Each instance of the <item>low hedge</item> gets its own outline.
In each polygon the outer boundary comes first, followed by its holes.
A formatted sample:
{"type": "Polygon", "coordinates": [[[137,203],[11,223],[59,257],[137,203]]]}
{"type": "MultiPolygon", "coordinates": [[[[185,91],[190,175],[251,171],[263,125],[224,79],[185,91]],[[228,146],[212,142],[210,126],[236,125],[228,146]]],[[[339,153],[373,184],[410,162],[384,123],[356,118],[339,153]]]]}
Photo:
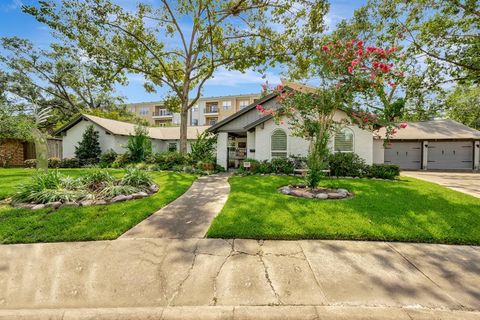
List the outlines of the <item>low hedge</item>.
{"type": "Polygon", "coordinates": [[[375,178],[388,179],[392,180],[399,176],[400,174],[400,170],[399,166],[394,165],[378,164],[374,164],[370,166],[369,167],[369,174],[368,172],[369,177],[375,178]]]}

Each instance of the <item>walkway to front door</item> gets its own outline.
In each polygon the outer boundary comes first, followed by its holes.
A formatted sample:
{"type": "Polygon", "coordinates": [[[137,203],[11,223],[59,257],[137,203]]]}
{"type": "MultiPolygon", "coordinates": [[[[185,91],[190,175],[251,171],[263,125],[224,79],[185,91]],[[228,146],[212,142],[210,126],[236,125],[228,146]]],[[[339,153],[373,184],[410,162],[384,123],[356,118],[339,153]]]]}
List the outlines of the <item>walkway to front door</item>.
{"type": "Polygon", "coordinates": [[[229,176],[228,174],[215,175],[202,177],[195,181],[187,192],[125,233],[119,238],[203,238],[208,230],[210,224],[223,207],[227,199],[230,188],[227,181],[229,176]]]}

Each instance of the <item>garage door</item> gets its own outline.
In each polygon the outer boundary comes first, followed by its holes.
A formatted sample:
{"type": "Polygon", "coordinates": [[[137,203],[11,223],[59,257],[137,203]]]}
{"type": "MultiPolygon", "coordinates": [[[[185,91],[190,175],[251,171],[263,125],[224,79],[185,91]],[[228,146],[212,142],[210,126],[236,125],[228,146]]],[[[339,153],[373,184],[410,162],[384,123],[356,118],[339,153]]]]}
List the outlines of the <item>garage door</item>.
{"type": "Polygon", "coordinates": [[[389,146],[385,147],[384,160],[385,164],[397,165],[402,169],[421,169],[421,142],[398,142],[392,141],[389,146]]]}
{"type": "Polygon", "coordinates": [[[428,142],[428,169],[473,169],[473,144],[470,140],[465,142],[428,142]]]}

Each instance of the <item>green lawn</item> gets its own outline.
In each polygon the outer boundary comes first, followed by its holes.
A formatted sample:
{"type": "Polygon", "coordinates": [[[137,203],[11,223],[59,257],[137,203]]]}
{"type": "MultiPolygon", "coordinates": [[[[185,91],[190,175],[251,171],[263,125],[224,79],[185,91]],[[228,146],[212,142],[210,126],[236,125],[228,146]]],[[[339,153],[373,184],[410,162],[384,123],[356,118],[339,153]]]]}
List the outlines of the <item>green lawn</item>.
{"type": "MultiPolygon", "coordinates": [[[[159,192],[151,197],[104,206],[97,206],[73,208],[64,208],[57,210],[48,209],[35,211],[24,209],[12,208],[8,206],[0,206],[0,243],[22,243],[68,241],[103,240],[114,239],[159,209],[175,199],[185,192],[195,180],[195,176],[186,174],[165,172],[153,172],[152,176],[159,186],[159,192]]],[[[34,170],[28,169],[0,169],[0,199],[4,198],[13,193],[19,184],[28,180],[34,170]]],[[[88,169],[66,169],[61,172],[74,176],[79,176],[88,169]]],[[[120,170],[111,170],[115,175],[120,176],[124,173],[120,170]]]]}
{"type": "Polygon", "coordinates": [[[346,188],[355,194],[354,198],[343,200],[320,200],[296,198],[278,193],[276,188],[291,183],[299,183],[299,178],[270,176],[250,176],[246,177],[232,177],[229,181],[231,185],[231,192],[226,204],[209,229],[208,237],[270,239],[343,239],[405,241],[462,244],[480,244],[480,199],[445,188],[435,184],[411,178],[403,178],[400,182],[360,179],[340,179],[324,180],[321,185],[336,188],[346,188]]]}

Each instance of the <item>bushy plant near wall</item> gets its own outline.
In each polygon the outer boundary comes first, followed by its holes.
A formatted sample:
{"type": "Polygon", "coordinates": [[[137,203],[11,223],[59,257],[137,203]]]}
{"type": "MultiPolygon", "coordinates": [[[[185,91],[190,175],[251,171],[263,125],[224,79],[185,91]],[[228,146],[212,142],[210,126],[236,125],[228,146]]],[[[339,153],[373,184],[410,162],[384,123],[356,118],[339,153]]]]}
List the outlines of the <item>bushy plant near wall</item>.
{"type": "Polygon", "coordinates": [[[113,150],[111,149],[101,154],[100,159],[100,166],[103,167],[111,167],[114,162],[117,158],[118,154],[113,150]]]}
{"type": "Polygon", "coordinates": [[[99,162],[101,151],[99,140],[99,133],[95,129],[93,125],[89,125],[83,134],[82,139],[79,143],[75,148],[75,156],[79,161],[80,165],[89,165],[96,164],[99,162]]]}
{"type": "Polygon", "coordinates": [[[147,128],[142,126],[136,126],[135,129],[134,135],[129,137],[127,145],[129,156],[131,161],[136,163],[144,161],[152,152],[152,143],[150,138],[148,134],[147,128]]]}
{"type": "Polygon", "coordinates": [[[400,169],[398,166],[394,165],[379,164],[367,165],[364,160],[354,153],[336,153],[329,156],[329,168],[332,176],[343,177],[364,177],[386,179],[392,180],[400,175],[400,169]]]}
{"type": "Polygon", "coordinates": [[[292,158],[281,158],[273,159],[270,161],[265,160],[261,161],[249,158],[241,162],[239,169],[238,167],[237,173],[244,174],[268,174],[272,173],[281,174],[290,174],[294,173],[295,164],[292,158]],[[244,162],[250,162],[250,168],[244,168],[244,162]]]}
{"type": "Polygon", "coordinates": [[[362,177],[366,176],[368,173],[368,167],[364,160],[354,153],[339,153],[341,152],[332,154],[328,157],[328,163],[331,175],[336,176],[362,177]]]}
{"type": "Polygon", "coordinates": [[[394,179],[400,175],[400,167],[395,165],[377,164],[372,164],[374,165],[369,166],[368,175],[369,177],[376,178],[393,180],[394,179]]]}

